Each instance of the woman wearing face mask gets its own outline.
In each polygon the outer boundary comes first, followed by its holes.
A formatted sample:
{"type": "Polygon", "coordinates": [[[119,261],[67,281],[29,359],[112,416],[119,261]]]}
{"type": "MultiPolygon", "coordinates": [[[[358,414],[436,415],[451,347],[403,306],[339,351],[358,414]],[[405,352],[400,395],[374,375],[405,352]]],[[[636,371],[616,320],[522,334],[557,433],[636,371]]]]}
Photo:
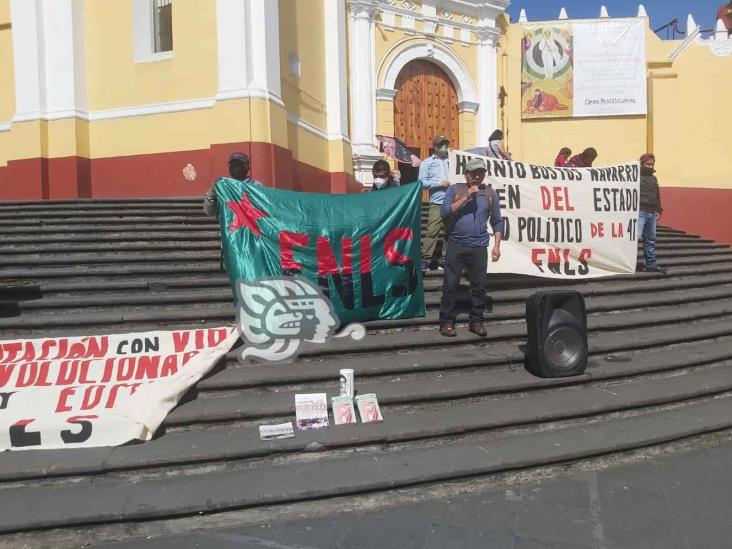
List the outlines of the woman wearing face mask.
{"type": "Polygon", "coordinates": [[[400,183],[395,176],[396,172],[392,172],[389,163],[384,160],[379,160],[373,164],[372,168],[373,182],[372,191],[376,191],[389,188],[398,187],[400,183]]]}
{"type": "Polygon", "coordinates": [[[649,153],[641,156],[640,203],[639,212],[638,235],[643,241],[644,245],[645,272],[655,272],[665,274],[666,270],[657,265],[655,253],[656,225],[662,214],[661,198],[659,184],[655,174],[655,156],[649,153]]]}

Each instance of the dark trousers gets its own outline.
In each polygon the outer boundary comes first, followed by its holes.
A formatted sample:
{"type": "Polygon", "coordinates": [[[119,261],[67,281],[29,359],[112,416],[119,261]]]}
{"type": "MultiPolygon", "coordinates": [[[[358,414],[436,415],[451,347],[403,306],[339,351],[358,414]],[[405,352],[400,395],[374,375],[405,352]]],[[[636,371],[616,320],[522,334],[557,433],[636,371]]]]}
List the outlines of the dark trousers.
{"type": "Polygon", "coordinates": [[[471,310],[469,318],[470,322],[482,321],[485,308],[485,299],[487,287],[487,247],[469,247],[458,244],[452,241],[448,241],[444,272],[443,294],[440,311],[440,323],[454,322],[456,320],[455,305],[457,292],[462,272],[465,268],[468,272],[471,294],[471,310]]]}

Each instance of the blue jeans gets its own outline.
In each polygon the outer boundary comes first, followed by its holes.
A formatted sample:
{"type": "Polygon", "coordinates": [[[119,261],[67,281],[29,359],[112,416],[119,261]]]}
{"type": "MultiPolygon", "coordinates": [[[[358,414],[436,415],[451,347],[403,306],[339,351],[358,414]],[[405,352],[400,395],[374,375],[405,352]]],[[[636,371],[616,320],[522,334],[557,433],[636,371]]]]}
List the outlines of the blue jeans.
{"type": "Polygon", "coordinates": [[[639,239],[643,239],[644,247],[645,268],[654,268],[657,264],[655,253],[656,227],[656,213],[641,210],[639,215],[638,232],[639,239]]]}

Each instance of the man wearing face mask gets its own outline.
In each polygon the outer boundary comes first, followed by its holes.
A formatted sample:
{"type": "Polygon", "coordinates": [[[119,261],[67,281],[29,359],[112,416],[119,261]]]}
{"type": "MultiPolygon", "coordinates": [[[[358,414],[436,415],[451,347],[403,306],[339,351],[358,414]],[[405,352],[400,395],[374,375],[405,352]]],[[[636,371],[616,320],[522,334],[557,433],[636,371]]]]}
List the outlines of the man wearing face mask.
{"type": "MultiPolygon", "coordinates": [[[[437,238],[444,225],[440,210],[444,200],[446,188],[450,187],[448,162],[449,146],[449,139],[445,136],[437,136],[432,140],[435,154],[421,162],[418,178],[424,188],[429,190],[430,202],[427,225],[422,241],[422,262],[421,268],[424,273],[429,267],[437,245],[437,238]]],[[[439,262],[439,267],[443,268],[445,259],[446,247],[443,243],[442,256],[439,262]]]]}
{"type": "Polygon", "coordinates": [[[504,225],[496,192],[483,184],[486,173],[486,167],[482,159],[473,159],[468,162],[465,169],[465,184],[457,184],[447,190],[441,210],[441,214],[447,226],[447,250],[442,300],[440,310],[440,333],[446,337],[456,337],[455,323],[456,319],[455,304],[457,291],[462,271],[467,269],[471,291],[471,309],[469,317],[469,331],[483,338],[487,335],[483,322],[487,284],[488,249],[490,238],[487,228],[489,219],[493,230],[495,242],[491,253],[492,261],[497,262],[501,256],[500,247],[504,225]]]}
{"type": "Polygon", "coordinates": [[[640,203],[640,208],[638,228],[638,236],[643,239],[644,246],[645,272],[667,273],[665,269],[657,265],[655,253],[656,225],[662,214],[661,198],[659,184],[655,174],[655,156],[649,153],[641,156],[640,203]]]}
{"type": "Polygon", "coordinates": [[[396,172],[392,172],[389,163],[384,160],[379,160],[373,164],[372,168],[373,182],[372,191],[376,191],[389,188],[398,187],[400,184],[399,180],[395,177],[396,172]]]}
{"type": "MultiPolygon", "coordinates": [[[[229,157],[228,163],[229,165],[229,176],[233,179],[244,182],[247,181],[256,185],[263,185],[258,181],[252,179],[248,176],[250,165],[249,157],[245,153],[239,152],[234,152],[229,157]]],[[[209,216],[214,217],[218,217],[218,204],[214,185],[212,185],[204,197],[203,206],[204,212],[209,216]]]]}

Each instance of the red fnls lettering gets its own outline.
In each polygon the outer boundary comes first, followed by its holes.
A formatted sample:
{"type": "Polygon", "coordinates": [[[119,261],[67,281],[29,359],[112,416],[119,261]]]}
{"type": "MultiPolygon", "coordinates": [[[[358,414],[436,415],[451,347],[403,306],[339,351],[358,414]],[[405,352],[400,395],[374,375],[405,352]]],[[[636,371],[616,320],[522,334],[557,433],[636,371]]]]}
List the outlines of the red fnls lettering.
{"type": "Polygon", "coordinates": [[[395,228],[390,231],[385,238],[384,247],[384,255],[388,262],[393,265],[406,265],[412,260],[407,256],[402,255],[396,248],[396,243],[399,241],[409,241],[413,240],[413,231],[409,228],[395,228]]]}
{"type": "Polygon", "coordinates": [[[175,353],[180,353],[184,351],[187,346],[190,336],[189,330],[184,332],[173,332],[172,334],[174,346],[175,353]]]}
{"type": "Polygon", "coordinates": [[[67,404],[67,401],[70,396],[74,395],[76,391],[76,387],[68,387],[61,390],[59,394],[59,398],[55,412],[58,413],[71,411],[72,407],[67,404]]]}
{"type": "Polygon", "coordinates": [[[306,247],[309,240],[309,235],[300,233],[295,233],[284,231],[280,231],[279,236],[281,269],[286,272],[302,272],[302,264],[294,261],[294,247],[306,247]]]}
{"type": "Polygon", "coordinates": [[[333,250],[327,237],[318,237],[316,241],[317,261],[318,277],[324,277],[331,275],[351,275],[353,271],[353,263],[352,242],[352,238],[342,238],[342,254],[343,268],[341,272],[333,250]]]}
{"type": "Polygon", "coordinates": [[[20,366],[18,378],[16,383],[16,387],[21,388],[28,387],[34,384],[37,378],[38,374],[38,366],[36,362],[32,362],[30,363],[25,363],[20,366]]]}
{"type": "Polygon", "coordinates": [[[94,408],[100,404],[105,387],[102,385],[97,385],[88,387],[85,391],[81,406],[81,410],[89,410],[94,408]]]}
{"type": "Polygon", "coordinates": [[[38,377],[36,381],[36,386],[50,386],[52,385],[48,380],[49,371],[50,367],[50,362],[47,361],[40,364],[40,369],[38,377]]]}
{"type": "Polygon", "coordinates": [[[579,256],[579,262],[585,264],[592,258],[592,250],[590,249],[582,249],[579,256]]]}
{"type": "Polygon", "coordinates": [[[372,256],[371,251],[372,241],[370,236],[362,236],[359,243],[360,245],[360,255],[359,253],[360,266],[359,264],[361,274],[370,273],[372,272],[372,256]]]}
{"type": "Polygon", "coordinates": [[[5,387],[9,381],[12,374],[15,368],[15,364],[0,364],[0,387],[5,387]]]}
{"type": "Polygon", "coordinates": [[[78,361],[63,361],[60,366],[58,376],[55,385],[71,385],[76,380],[78,371],[78,361]]]}
{"type": "Polygon", "coordinates": [[[178,370],[177,361],[177,355],[168,355],[164,360],[161,368],[160,377],[166,377],[171,376],[176,374],[178,370]]]}
{"type": "Polygon", "coordinates": [[[151,357],[147,356],[138,356],[135,379],[157,379],[160,359],[160,356],[155,356],[151,357]]]}
{"type": "Polygon", "coordinates": [[[2,349],[3,353],[2,358],[4,362],[9,363],[15,362],[17,356],[21,349],[21,344],[18,342],[14,342],[12,343],[6,343],[2,345],[2,349]]]}
{"type": "Polygon", "coordinates": [[[195,348],[199,350],[204,349],[205,345],[204,344],[204,332],[201,330],[196,330],[195,333],[195,348]]]}
{"type": "Polygon", "coordinates": [[[214,348],[216,347],[225,340],[228,334],[228,331],[225,327],[220,329],[212,329],[208,330],[208,348],[214,348]]]}
{"type": "Polygon", "coordinates": [[[531,253],[532,263],[536,265],[541,265],[542,263],[540,256],[544,256],[545,250],[540,248],[534,248],[531,253]]]}
{"type": "Polygon", "coordinates": [[[89,370],[91,362],[90,360],[80,361],[80,370],[79,383],[84,384],[90,384],[95,383],[95,380],[89,379],[88,374],[89,376],[89,370]]]}
{"type": "Polygon", "coordinates": [[[181,366],[181,367],[186,365],[192,358],[198,354],[198,351],[193,351],[184,354],[182,359],[181,366]]]}
{"type": "Polygon", "coordinates": [[[541,188],[540,186],[542,205],[543,210],[566,211],[575,211],[574,207],[571,206],[569,199],[569,189],[566,187],[554,187],[550,188],[543,186],[541,188]]]}

